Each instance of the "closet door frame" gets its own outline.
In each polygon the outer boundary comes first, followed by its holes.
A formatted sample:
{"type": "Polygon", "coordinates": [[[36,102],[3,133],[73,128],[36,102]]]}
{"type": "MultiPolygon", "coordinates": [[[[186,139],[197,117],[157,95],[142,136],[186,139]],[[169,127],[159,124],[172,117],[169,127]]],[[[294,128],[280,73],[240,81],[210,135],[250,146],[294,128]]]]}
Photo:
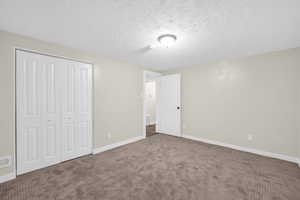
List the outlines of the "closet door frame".
{"type": "MultiPolygon", "coordinates": [[[[14,62],[13,66],[14,82],[13,91],[14,99],[13,97],[14,103],[13,111],[14,113],[13,124],[14,124],[13,128],[14,128],[14,140],[13,146],[14,144],[13,150],[14,148],[13,159],[13,165],[12,165],[15,176],[23,174],[24,173],[18,173],[17,163],[19,158],[18,157],[18,136],[17,132],[20,127],[18,127],[18,109],[17,111],[18,105],[18,99],[17,99],[19,95],[18,93],[17,66],[17,53],[18,51],[30,53],[45,56],[52,57],[58,59],[63,59],[65,60],[77,62],[90,65],[91,67],[91,95],[90,104],[91,110],[90,114],[91,134],[91,147],[90,151],[92,155],[92,153],[94,148],[94,97],[94,65],[95,64],[84,61],[74,59],[67,57],[42,52],[38,50],[29,49],[21,47],[15,46],[13,49],[13,54],[14,62]]],[[[63,163],[62,157],[61,155],[61,159],[63,163]]]]}

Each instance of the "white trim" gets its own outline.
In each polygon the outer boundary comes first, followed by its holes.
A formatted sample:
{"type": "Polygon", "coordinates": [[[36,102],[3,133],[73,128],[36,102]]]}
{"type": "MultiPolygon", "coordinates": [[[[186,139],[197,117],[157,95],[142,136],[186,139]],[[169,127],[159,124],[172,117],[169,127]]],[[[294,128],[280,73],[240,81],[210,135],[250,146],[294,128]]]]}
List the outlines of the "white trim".
{"type": "Polygon", "coordinates": [[[12,180],[16,178],[16,174],[13,172],[14,173],[5,174],[7,175],[0,176],[0,183],[2,183],[12,180]]]}
{"type": "Polygon", "coordinates": [[[13,154],[12,156],[14,168],[13,174],[14,173],[16,177],[17,171],[17,146],[16,142],[17,136],[16,137],[17,133],[17,113],[17,93],[16,95],[17,89],[16,90],[17,84],[16,76],[17,78],[16,71],[17,73],[16,66],[16,47],[14,47],[13,50],[13,87],[13,125],[12,123],[13,127],[13,154]]]}
{"type": "Polygon", "coordinates": [[[88,61],[74,58],[61,55],[55,54],[52,53],[54,52],[48,51],[49,52],[44,51],[36,50],[28,48],[21,47],[17,46],[15,46],[13,47],[14,51],[18,50],[27,52],[41,55],[46,56],[62,59],[68,60],[71,61],[80,62],[86,64],[94,65],[94,64],[88,61]]]}
{"type": "Polygon", "coordinates": [[[146,81],[146,77],[147,71],[143,71],[143,89],[142,93],[143,109],[143,137],[146,138],[146,126],[147,124],[146,121],[147,123],[146,118],[147,118],[146,115],[146,102],[145,93],[146,81]]]}
{"type": "Polygon", "coordinates": [[[108,145],[98,148],[96,148],[93,150],[93,154],[101,153],[102,152],[112,149],[128,144],[139,141],[140,140],[144,139],[144,136],[140,136],[132,138],[131,138],[123,141],[108,145]]]}
{"type": "Polygon", "coordinates": [[[237,150],[241,151],[246,152],[257,154],[263,156],[274,158],[291,162],[296,163],[298,163],[299,167],[300,167],[299,159],[298,158],[280,154],[268,152],[250,148],[238,146],[237,145],[229,144],[217,141],[210,140],[196,137],[188,135],[183,135],[182,137],[189,139],[206,143],[226,147],[237,150]]]}

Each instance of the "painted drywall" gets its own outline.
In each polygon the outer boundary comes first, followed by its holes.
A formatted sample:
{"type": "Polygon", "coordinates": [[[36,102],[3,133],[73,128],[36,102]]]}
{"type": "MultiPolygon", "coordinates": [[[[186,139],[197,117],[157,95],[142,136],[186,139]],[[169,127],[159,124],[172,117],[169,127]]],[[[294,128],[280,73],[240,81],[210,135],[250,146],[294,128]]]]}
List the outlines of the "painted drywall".
{"type": "MultiPolygon", "coordinates": [[[[14,89],[15,85],[14,52],[14,47],[16,47],[38,51],[52,55],[56,55],[92,63],[94,64],[94,147],[97,148],[142,135],[143,126],[142,123],[142,99],[141,95],[143,90],[143,76],[142,69],[138,66],[110,60],[61,46],[40,41],[0,31],[0,117],[0,157],[10,155],[14,158],[15,150],[14,144],[15,138],[15,130],[14,89]],[[111,133],[111,138],[107,138],[107,133],[111,133]]],[[[15,163],[13,162],[11,167],[0,169],[0,176],[13,172],[15,163]]]]}
{"type": "Polygon", "coordinates": [[[300,84],[300,48],[283,51],[270,53],[262,55],[254,56],[187,68],[183,68],[172,71],[166,72],[166,74],[181,73],[182,77],[182,110],[183,134],[205,139],[276,153],[294,157],[300,156],[299,115],[300,110],[298,97],[300,84]],[[248,135],[252,135],[253,140],[248,140],[248,135]]]}
{"type": "Polygon", "coordinates": [[[149,81],[151,82],[146,82],[145,86],[146,104],[146,125],[156,124],[156,82],[154,81],[149,81]]]}
{"type": "MultiPolygon", "coordinates": [[[[298,129],[298,164],[300,168],[300,84],[298,84],[298,92],[297,105],[298,103],[297,109],[298,107],[297,111],[297,115],[298,129]]],[[[299,71],[299,75],[300,77],[300,73],[299,71]]],[[[300,69],[299,70],[300,72],[300,69]]],[[[299,81],[300,83],[300,80],[299,81]]]]}

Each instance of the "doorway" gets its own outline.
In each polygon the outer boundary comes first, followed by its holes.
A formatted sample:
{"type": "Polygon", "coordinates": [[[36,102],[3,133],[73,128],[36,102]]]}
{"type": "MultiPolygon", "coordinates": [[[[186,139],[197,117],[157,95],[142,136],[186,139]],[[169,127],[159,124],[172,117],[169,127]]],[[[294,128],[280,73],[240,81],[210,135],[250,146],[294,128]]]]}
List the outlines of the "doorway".
{"type": "Polygon", "coordinates": [[[148,71],[144,71],[144,137],[150,137],[160,133],[167,134],[175,136],[181,136],[181,78],[180,74],[164,75],[156,72],[148,71]]]}
{"type": "Polygon", "coordinates": [[[156,117],[156,111],[157,113],[156,107],[157,103],[156,94],[156,82],[157,78],[161,76],[161,74],[156,72],[149,71],[145,71],[144,74],[144,115],[145,133],[145,137],[149,137],[158,134],[156,130],[156,122],[157,124],[156,117]]]}

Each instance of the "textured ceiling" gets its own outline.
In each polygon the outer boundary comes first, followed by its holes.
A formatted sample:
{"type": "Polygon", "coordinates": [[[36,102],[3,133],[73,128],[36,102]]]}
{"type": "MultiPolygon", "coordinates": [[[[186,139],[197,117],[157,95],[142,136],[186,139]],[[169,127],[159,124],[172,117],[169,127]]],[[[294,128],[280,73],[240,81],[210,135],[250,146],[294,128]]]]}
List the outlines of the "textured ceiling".
{"type": "Polygon", "coordinates": [[[300,0],[294,0],[108,0],[0,0],[0,29],[12,32],[94,53],[98,55],[141,65],[156,70],[164,70],[179,67],[184,67],[229,58],[252,55],[270,51],[296,47],[300,46],[300,0]],[[148,45],[155,45],[157,36],[167,33],[177,34],[178,40],[176,45],[169,49],[161,48],[150,49],[148,45]]]}

